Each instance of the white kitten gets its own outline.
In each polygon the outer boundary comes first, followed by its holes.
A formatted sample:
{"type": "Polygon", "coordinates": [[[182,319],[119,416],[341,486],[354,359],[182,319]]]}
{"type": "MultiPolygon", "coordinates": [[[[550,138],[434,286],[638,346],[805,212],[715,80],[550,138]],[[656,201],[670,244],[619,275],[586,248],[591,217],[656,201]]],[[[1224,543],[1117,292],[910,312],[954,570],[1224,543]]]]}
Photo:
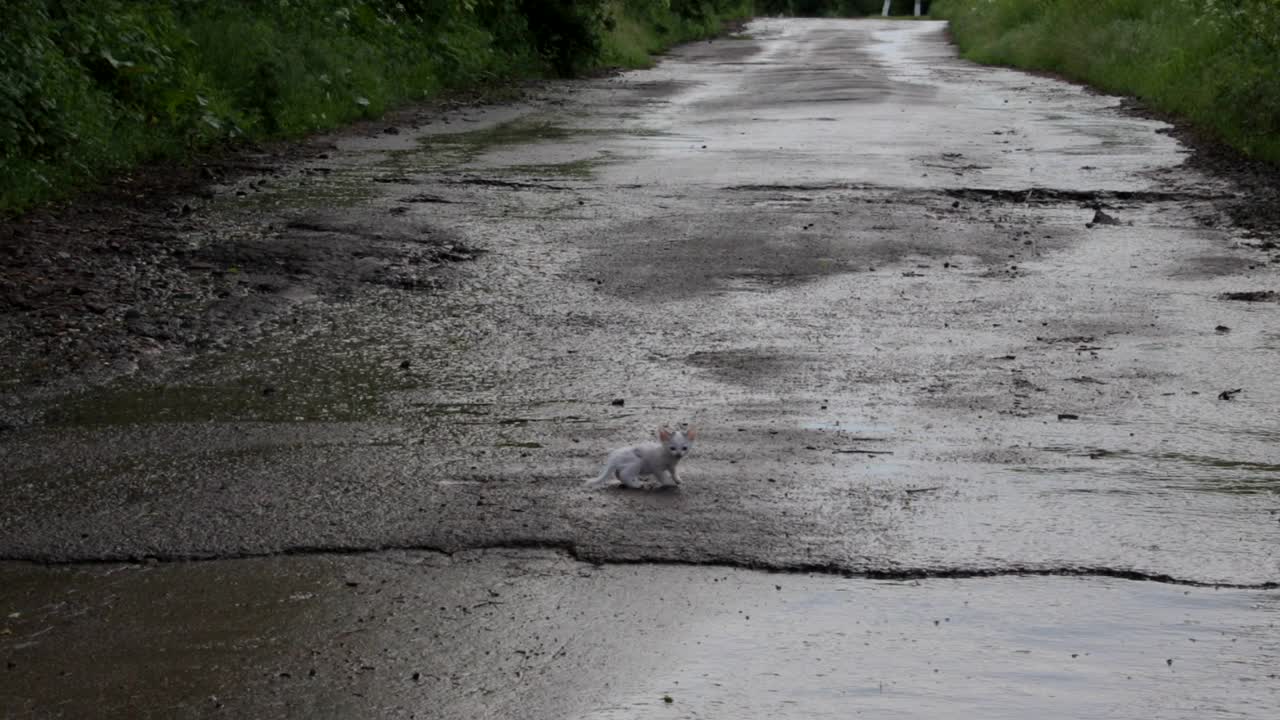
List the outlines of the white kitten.
{"type": "Polygon", "coordinates": [[[678,485],[680,481],[676,469],[677,463],[689,450],[696,435],[696,429],[672,432],[662,427],[657,433],[661,443],[650,442],[618,449],[610,453],[601,475],[587,481],[587,485],[595,487],[605,484],[612,473],[627,488],[639,488],[638,477],[642,475],[653,475],[663,486],[678,485]],[[670,472],[671,483],[665,480],[664,474],[670,472]]]}

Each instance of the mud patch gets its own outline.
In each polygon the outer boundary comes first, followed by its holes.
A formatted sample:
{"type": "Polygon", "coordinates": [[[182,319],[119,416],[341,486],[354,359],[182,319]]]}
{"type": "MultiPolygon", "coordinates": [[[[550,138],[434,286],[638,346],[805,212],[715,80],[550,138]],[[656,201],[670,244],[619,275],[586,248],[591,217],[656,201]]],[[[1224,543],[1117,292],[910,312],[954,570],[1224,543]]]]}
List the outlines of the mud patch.
{"type": "Polygon", "coordinates": [[[774,348],[746,348],[715,351],[699,351],[685,357],[683,361],[694,367],[711,373],[727,381],[747,385],[752,385],[762,380],[787,378],[789,382],[808,383],[818,387],[817,377],[824,374],[823,360],[819,354],[796,353],[774,348]]]}
{"type": "MultiPolygon", "coordinates": [[[[709,292],[772,291],[837,274],[872,272],[910,262],[907,272],[915,272],[920,261],[935,261],[949,271],[959,259],[965,266],[976,257],[1000,278],[1008,275],[1008,265],[1069,244],[1085,228],[1062,223],[1059,206],[1045,208],[1044,215],[1012,218],[979,209],[977,219],[949,216],[957,212],[938,194],[906,194],[912,202],[882,190],[864,193],[842,187],[832,194],[816,194],[804,207],[777,211],[778,191],[791,186],[765,186],[760,197],[734,198],[723,207],[708,212],[705,198],[671,215],[618,223],[583,240],[583,245],[594,246],[598,253],[586,262],[584,276],[611,278],[600,289],[620,295],[644,294],[661,297],[682,297],[709,292]],[[851,227],[841,216],[857,203],[874,207],[876,224],[851,227]],[[921,206],[930,213],[922,217],[921,206]]],[[[755,186],[734,189],[745,191],[762,190],[755,186]]]]}
{"type": "Polygon", "coordinates": [[[1209,278],[1240,274],[1254,267],[1257,261],[1253,258],[1234,255],[1215,254],[1189,258],[1185,266],[1171,269],[1170,276],[1174,277],[1197,278],[1209,278]]]}
{"type": "Polygon", "coordinates": [[[465,245],[450,231],[421,222],[395,218],[366,208],[339,212],[306,212],[269,226],[264,232],[247,234],[231,238],[219,238],[194,253],[195,257],[215,268],[226,268],[250,278],[255,288],[270,292],[288,284],[302,282],[325,292],[342,294],[349,293],[353,283],[366,283],[406,289],[430,288],[429,271],[445,263],[475,259],[480,251],[465,245]]]}

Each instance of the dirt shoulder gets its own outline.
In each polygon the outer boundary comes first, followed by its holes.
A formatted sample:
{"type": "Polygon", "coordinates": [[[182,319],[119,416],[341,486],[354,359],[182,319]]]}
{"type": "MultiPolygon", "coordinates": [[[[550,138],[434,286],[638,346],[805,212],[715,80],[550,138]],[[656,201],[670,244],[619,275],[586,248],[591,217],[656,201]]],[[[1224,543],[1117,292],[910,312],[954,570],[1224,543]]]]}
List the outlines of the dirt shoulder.
{"type": "Polygon", "coordinates": [[[196,244],[191,237],[204,231],[209,207],[228,196],[244,198],[266,190],[275,182],[297,172],[323,174],[339,140],[392,134],[435,120],[448,123],[451,114],[496,103],[516,103],[537,85],[508,89],[498,93],[461,95],[396,111],[377,121],[363,122],[302,140],[231,148],[195,158],[188,164],[157,164],[136,169],[71,200],[0,221],[0,334],[7,339],[0,347],[0,379],[11,388],[73,387],[133,373],[161,360],[223,350],[257,337],[301,298],[341,298],[356,284],[373,282],[417,289],[428,287],[429,270],[443,262],[469,259],[474,253],[444,237],[428,237],[411,226],[387,233],[351,215],[295,217],[285,223],[293,242],[227,236],[196,244]],[[353,237],[364,250],[356,263],[352,260],[353,237]],[[408,266],[416,271],[396,273],[390,269],[408,266]]]}

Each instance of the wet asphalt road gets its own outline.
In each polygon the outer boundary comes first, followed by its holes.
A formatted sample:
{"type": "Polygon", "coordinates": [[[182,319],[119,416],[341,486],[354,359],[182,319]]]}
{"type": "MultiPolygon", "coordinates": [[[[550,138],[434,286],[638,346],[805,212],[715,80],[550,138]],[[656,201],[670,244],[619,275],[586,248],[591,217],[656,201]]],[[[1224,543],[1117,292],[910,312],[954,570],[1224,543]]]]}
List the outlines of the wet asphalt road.
{"type": "Polygon", "coordinates": [[[1278,583],[1280,579],[1279,305],[1222,300],[1223,292],[1274,289],[1278,273],[1227,224],[1220,205],[1241,190],[1180,166],[1187,152],[1156,122],[1125,113],[1116,101],[1060,82],[958,62],[936,22],[756,21],[746,37],[686,46],[653,70],[551,89],[526,106],[458,112],[410,132],[340,138],[338,152],[257,194],[225,194],[191,244],[228,236],[290,240],[304,229],[445,237],[485,254],[441,269],[433,292],[369,285],[338,295],[310,292],[304,279],[278,293],[285,319],[249,350],[209,355],[78,396],[31,398],[23,410],[39,420],[0,435],[6,505],[0,519],[0,621],[0,702],[15,717],[637,717],[848,717],[1273,717],[1280,713],[1278,583]],[[701,429],[678,491],[584,491],[608,450],[680,421],[701,429]]]}

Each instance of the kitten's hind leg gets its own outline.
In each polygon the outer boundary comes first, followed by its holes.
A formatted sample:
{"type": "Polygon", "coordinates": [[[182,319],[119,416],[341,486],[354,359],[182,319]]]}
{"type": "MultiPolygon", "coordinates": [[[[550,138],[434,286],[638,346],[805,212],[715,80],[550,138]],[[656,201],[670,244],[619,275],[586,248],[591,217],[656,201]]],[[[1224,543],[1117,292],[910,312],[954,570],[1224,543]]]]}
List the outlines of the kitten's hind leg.
{"type": "Polygon", "coordinates": [[[624,486],[631,489],[637,489],[641,487],[638,478],[641,468],[639,464],[632,464],[617,468],[617,476],[624,486]]]}

